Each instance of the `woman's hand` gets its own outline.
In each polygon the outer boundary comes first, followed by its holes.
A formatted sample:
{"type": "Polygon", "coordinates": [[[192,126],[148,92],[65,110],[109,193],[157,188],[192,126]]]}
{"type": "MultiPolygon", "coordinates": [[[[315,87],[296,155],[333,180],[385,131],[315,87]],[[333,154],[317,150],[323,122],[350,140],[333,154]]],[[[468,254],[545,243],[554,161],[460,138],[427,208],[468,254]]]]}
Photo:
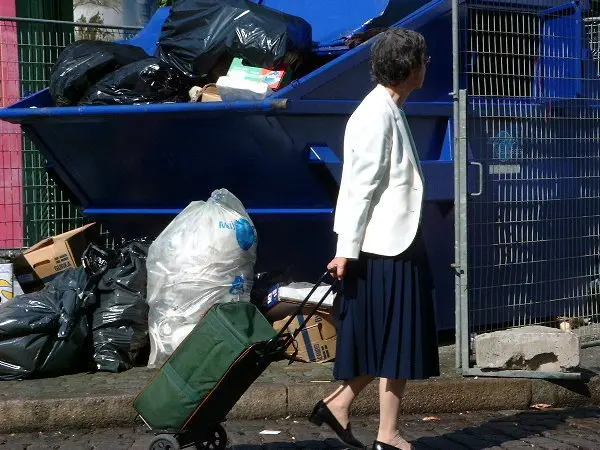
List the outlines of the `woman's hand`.
{"type": "Polygon", "coordinates": [[[347,258],[341,257],[335,257],[327,266],[328,271],[330,272],[332,276],[340,280],[345,276],[346,270],[347,258]]]}

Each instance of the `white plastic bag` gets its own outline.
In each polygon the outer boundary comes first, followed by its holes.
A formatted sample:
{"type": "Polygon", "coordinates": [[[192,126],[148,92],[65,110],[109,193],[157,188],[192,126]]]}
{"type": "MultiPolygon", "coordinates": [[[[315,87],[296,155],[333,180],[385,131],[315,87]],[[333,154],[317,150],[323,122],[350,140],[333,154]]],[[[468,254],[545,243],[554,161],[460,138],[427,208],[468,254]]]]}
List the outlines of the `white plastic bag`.
{"type": "Polygon", "coordinates": [[[151,348],[148,367],[155,368],[163,364],[211,306],[215,304],[237,301],[249,301],[253,280],[257,241],[255,228],[242,203],[231,193],[224,188],[213,192],[209,200],[192,202],[174,219],[151,245],[147,260],[148,283],[149,325],[151,348]]]}

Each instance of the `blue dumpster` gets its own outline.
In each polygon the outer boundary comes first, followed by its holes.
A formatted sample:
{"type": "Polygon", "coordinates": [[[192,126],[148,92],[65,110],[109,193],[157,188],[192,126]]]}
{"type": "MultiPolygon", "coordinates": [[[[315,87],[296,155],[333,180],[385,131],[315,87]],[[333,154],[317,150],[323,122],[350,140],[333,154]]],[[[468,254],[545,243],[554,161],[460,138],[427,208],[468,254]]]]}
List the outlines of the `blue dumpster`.
{"type": "MultiPolygon", "coordinates": [[[[454,196],[452,100],[451,0],[434,0],[427,3],[396,0],[361,1],[263,0],[261,4],[305,18],[313,27],[314,53],[331,56],[331,61],[261,102],[156,104],[127,106],[53,107],[47,89],[0,111],[0,119],[21,124],[48,160],[48,169],[83,210],[84,214],[106,224],[113,233],[127,237],[158,235],[170,220],[191,201],[208,198],[212,190],[223,187],[229,189],[244,203],[256,224],[259,237],[257,270],[287,269],[295,279],[315,279],[334,253],[333,212],[341,170],[342,141],[346,119],[373,86],[368,71],[369,43],[348,51],[341,38],[366,27],[396,25],[419,30],[426,37],[432,61],[423,89],[414,93],[404,107],[421,157],[427,187],[424,214],[424,229],[438,296],[438,321],[441,329],[454,328],[454,272],[449,268],[454,258],[454,196]]],[[[169,11],[162,7],[132,42],[153,55],[161,25],[169,11]]],[[[472,142],[471,150],[481,161],[492,146],[472,142]]],[[[477,236],[482,245],[493,245],[497,230],[477,236]]],[[[536,8],[559,4],[555,0],[536,1],[536,8]]],[[[472,174],[470,190],[476,189],[478,175],[472,174]]],[[[472,263],[484,262],[490,255],[484,252],[472,263]]],[[[498,212],[481,210],[483,214],[494,215],[498,212]]],[[[511,3],[528,4],[523,0],[516,0],[511,3]]]]}

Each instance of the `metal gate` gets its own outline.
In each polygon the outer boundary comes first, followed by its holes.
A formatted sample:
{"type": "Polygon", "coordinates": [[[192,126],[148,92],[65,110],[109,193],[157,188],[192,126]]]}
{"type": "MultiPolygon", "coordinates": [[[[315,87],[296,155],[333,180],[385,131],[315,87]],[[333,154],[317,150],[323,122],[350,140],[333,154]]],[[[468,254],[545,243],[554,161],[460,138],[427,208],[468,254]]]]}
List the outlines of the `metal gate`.
{"type": "Polygon", "coordinates": [[[584,346],[596,345],[600,336],[599,316],[600,286],[600,62],[598,58],[600,21],[591,17],[595,13],[583,2],[563,2],[555,0],[499,1],[470,0],[453,4],[454,42],[456,236],[457,365],[465,375],[549,378],[578,378],[580,373],[513,370],[487,371],[477,367],[474,342],[480,334],[502,329],[534,325],[570,327],[584,346]],[[467,194],[467,167],[474,164],[479,168],[478,192],[467,194]]]}
{"type": "MultiPolygon", "coordinates": [[[[41,239],[67,231],[81,225],[86,221],[77,207],[73,205],[51,176],[51,167],[47,167],[46,161],[31,140],[21,132],[20,126],[4,123],[0,124],[0,175],[2,179],[0,190],[0,255],[10,250],[31,246],[41,239]]],[[[0,17],[0,106],[7,106],[22,98],[46,88],[49,83],[51,68],[64,47],[77,40],[99,40],[108,41],[129,39],[139,31],[141,27],[120,27],[103,25],[95,15],[88,23],[9,17],[0,17]]],[[[111,243],[113,239],[107,236],[107,243],[111,243]]]]}

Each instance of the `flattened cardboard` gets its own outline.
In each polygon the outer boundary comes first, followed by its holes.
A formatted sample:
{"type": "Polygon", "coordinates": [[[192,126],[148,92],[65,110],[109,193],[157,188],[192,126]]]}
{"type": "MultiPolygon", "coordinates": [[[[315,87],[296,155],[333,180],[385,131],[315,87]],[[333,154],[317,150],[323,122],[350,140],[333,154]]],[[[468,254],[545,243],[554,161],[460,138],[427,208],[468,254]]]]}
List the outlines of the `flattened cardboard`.
{"type": "Polygon", "coordinates": [[[99,241],[99,224],[92,223],[81,227],[43,240],[28,249],[15,259],[14,264],[15,275],[24,292],[28,293],[40,289],[58,274],[70,267],[79,267],[81,263],[81,257],[89,243],[99,241]]]}
{"type": "MultiPolygon", "coordinates": [[[[269,291],[262,305],[263,313],[268,320],[274,322],[296,313],[299,306],[314,285],[307,283],[293,283],[287,286],[274,285],[269,291]],[[295,298],[290,298],[284,293],[290,291],[289,287],[300,286],[301,285],[302,289],[292,289],[295,298]]],[[[323,285],[318,288],[316,292],[314,292],[306,306],[302,311],[303,314],[308,314],[312,309],[329,289],[329,285],[323,285]]],[[[327,298],[318,311],[326,315],[332,307],[335,294],[329,294],[327,298]]]]}
{"type": "Polygon", "coordinates": [[[222,101],[216,84],[209,84],[203,87],[200,102],[218,102],[222,101]]]}
{"type": "Polygon", "coordinates": [[[234,58],[227,74],[229,77],[240,78],[251,81],[259,82],[265,82],[271,89],[276,90],[289,82],[291,78],[291,72],[285,68],[278,70],[274,70],[250,66],[244,64],[242,58],[234,58]]]}

